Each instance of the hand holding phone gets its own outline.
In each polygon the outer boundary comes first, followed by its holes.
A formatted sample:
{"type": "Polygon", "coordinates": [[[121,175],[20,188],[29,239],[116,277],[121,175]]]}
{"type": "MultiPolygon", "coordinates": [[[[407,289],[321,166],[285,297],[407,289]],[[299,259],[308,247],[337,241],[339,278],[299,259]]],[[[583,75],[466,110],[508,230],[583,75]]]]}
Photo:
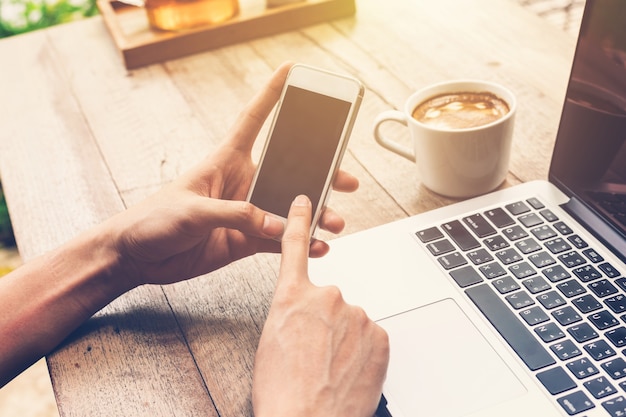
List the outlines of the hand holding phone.
{"type": "Polygon", "coordinates": [[[312,237],[327,200],[334,176],[341,162],[363,95],[363,87],[359,81],[353,78],[304,65],[298,64],[292,67],[283,88],[264,149],[248,195],[247,200],[258,207],[277,216],[285,222],[292,201],[299,194],[306,194],[312,202],[313,213],[310,233],[312,237]]]}

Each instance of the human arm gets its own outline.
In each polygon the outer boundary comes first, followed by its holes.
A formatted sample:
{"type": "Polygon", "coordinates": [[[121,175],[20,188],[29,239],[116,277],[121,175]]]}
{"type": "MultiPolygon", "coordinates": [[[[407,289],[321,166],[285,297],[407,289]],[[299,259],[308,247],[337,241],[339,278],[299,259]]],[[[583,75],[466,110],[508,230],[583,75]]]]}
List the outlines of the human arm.
{"type": "MultiPolygon", "coordinates": [[[[243,201],[255,168],[250,154],[255,139],[278,98],[290,65],[280,66],[268,83],[243,111],[222,145],[195,167],[149,198],[83,233],[59,247],[29,262],[12,273],[0,279],[0,387],[22,370],[53,349],[84,321],[121,294],[144,283],[165,284],[190,278],[212,271],[236,260],[257,252],[279,252],[280,244],[271,239],[284,231],[282,224],[261,210],[243,201]]],[[[321,227],[334,233],[341,231],[344,220],[328,209],[320,222],[321,227]]],[[[357,188],[358,180],[341,171],[333,184],[336,191],[351,191],[357,188]]],[[[329,249],[324,242],[315,241],[312,248],[312,256],[321,256],[329,249]]]]}
{"type": "Polygon", "coordinates": [[[308,226],[311,216],[311,204],[306,197],[300,196],[293,202],[283,238],[281,265],[274,296],[260,340],[255,360],[253,383],[253,404],[255,417],[318,417],[371,417],[376,410],[380,397],[389,359],[389,344],[386,332],[369,319],[361,308],[346,304],[337,287],[317,287],[310,282],[308,275],[308,259],[309,243],[308,226]]]}

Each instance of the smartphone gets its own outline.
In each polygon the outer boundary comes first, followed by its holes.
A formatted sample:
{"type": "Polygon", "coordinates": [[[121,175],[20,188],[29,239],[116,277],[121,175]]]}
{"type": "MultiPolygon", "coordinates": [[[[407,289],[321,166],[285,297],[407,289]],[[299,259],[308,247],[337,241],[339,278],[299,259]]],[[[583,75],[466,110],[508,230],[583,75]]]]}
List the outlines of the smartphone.
{"type": "Polygon", "coordinates": [[[342,159],[363,95],[364,88],[359,81],[351,77],[300,64],[296,64],[291,68],[282,91],[259,163],[246,200],[285,221],[292,201],[297,195],[304,194],[311,200],[313,212],[310,233],[312,237],[329,195],[333,180],[342,159]]]}

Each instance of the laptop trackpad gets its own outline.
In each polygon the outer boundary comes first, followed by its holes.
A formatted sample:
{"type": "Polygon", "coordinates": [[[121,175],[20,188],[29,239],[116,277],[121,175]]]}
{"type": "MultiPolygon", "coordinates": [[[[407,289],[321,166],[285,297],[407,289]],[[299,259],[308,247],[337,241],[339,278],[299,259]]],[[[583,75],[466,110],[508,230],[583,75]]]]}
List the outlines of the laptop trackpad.
{"type": "Polygon", "coordinates": [[[525,388],[463,312],[454,300],[447,299],[382,320],[378,322],[389,334],[391,349],[390,364],[384,390],[390,402],[390,411],[397,407],[405,416],[461,416],[524,394],[525,388]]]}

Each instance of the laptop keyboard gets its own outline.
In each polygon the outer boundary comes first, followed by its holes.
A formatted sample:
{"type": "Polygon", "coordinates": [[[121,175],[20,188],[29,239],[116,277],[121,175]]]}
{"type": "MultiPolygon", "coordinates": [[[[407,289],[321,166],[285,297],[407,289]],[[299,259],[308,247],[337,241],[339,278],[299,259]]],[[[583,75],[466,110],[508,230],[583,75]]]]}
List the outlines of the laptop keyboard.
{"type": "Polygon", "coordinates": [[[485,316],[568,415],[577,415],[596,407],[602,407],[610,417],[626,417],[626,284],[626,279],[620,271],[537,199],[531,198],[447,222],[439,226],[418,231],[416,235],[454,281],[485,316]]]}

